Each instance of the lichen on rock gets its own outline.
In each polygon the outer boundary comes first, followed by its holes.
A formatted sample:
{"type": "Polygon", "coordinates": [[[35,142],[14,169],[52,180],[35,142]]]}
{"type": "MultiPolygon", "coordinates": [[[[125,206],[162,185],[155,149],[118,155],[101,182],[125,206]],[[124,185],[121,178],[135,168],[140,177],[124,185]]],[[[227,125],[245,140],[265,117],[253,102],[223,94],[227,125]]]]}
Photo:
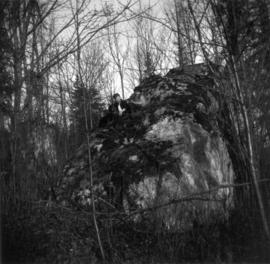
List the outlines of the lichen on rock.
{"type": "MultiPolygon", "coordinates": [[[[215,96],[213,82],[203,69],[202,73],[195,67],[196,71],[192,72],[192,66],[185,70],[172,70],[165,76],[152,76],[144,80],[135,90],[147,98],[147,104],[133,106],[131,102],[134,96],[129,97],[132,110],[130,114],[123,115],[117,124],[97,129],[90,134],[91,140],[92,165],[94,181],[96,198],[97,203],[105,200],[126,213],[134,221],[139,221],[142,217],[154,220],[156,224],[169,229],[187,229],[191,227],[194,221],[201,222],[210,221],[217,217],[226,218],[233,203],[233,189],[227,186],[234,182],[234,174],[232,164],[222,132],[217,123],[219,108],[218,100],[215,96]]],[[[81,207],[88,206],[92,203],[88,200],[89,181],[85,181],[88,177],[87,145],[84,143],[65,168],[64,173],[64,180],[59,189],[59,200],[73,205],[77,203],[81,207]]]]}

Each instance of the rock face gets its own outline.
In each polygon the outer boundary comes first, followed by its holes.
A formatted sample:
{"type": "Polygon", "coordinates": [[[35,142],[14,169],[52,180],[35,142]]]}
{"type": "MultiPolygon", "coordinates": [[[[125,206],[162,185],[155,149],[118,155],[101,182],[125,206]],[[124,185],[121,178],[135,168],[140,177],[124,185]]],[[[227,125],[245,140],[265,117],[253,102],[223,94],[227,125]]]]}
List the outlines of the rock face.
{"type": "MultiPolygon", "coordinates": [[[[193,226],[194,221],[201,223],[208,222],[217,217],[225,218],[232,206],[233,190],[224,186],[233,183],[234,175],[232,165],[222,133],[218,127],[217,120],[220,110],[219,104],[214,92],[214,84],[205,65],[195,65],[186,67],[182,70],[176,69],[171,70],[166,76],[152,76],[144,80],[139,86],[134,89],[134,93],[130,98],[131,113],[126,114],[117,120],[104,126],[91,133],[91,147],[94,183],[94,190],[98,204],[107,199],[115,207],[122,210],[135,221],[147,218],[157,225],[172,229],[186,229],[193,226]],[[141,104],[132,104],[135,99],[141,104]]],[[[89,179],[87,160],[87,145],[82,145],[66,167],[59,197],[63,202],[83,207],[91,206],[89,179]]]]}

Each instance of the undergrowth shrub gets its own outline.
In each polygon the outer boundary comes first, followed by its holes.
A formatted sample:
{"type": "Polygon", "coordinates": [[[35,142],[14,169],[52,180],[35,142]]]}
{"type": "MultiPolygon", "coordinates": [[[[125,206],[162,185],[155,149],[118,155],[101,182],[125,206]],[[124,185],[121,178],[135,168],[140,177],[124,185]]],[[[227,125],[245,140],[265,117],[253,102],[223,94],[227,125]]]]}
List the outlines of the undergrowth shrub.
{"type": "MultiPolygon", "coordinates": [[[[207,225],[200,225],[194,221],[192,230],[170,232],[163,227],[157,230],[155,225],[147,220],[139,222],[130,221],[122,214],[115,214],[109,215],[98,213],[97,217],[100,230],[100,234],[108,263],[192,263],[216,263],[247,262],[266,263],[270,260],[269,251],[269,244],[265,239],[264,235],[260,228],[261,226],[259,215],[255,212],[251,213],[238,208],[233,211],[227,221],[217,221],[207,225]]],[[[89,211],[76,210],[54,204],[36,203],[29,205],[22,205],[2,214],[2,229],[3,263],[83,263],[99,263],[101,259],[100,253],[96,239],[96,232],[93,225],[92,216],[89,211]]]]}

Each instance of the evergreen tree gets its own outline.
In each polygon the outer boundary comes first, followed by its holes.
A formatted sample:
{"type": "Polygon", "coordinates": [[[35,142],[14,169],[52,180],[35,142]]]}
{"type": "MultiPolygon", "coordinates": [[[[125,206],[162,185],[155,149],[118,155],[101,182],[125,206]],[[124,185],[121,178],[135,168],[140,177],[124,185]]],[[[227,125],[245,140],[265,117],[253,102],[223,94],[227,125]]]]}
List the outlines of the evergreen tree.
{"type": "Polygon", "coordinates": [[[99,90],[94,86],[88,87],[79,81],[78,75],[74,84],[74,90],[72,94],[72,101],[71,110],[72,116],[71,116],[73,131],[76,136],[77,140],[77,146],[81,144],[84,140],[87,132],[86,129],[85,110],[86,112],[86,116],[89,128],[92,129],[96,127],[100,118],[100,116],[105,106],[102,100],[99,90]]]}

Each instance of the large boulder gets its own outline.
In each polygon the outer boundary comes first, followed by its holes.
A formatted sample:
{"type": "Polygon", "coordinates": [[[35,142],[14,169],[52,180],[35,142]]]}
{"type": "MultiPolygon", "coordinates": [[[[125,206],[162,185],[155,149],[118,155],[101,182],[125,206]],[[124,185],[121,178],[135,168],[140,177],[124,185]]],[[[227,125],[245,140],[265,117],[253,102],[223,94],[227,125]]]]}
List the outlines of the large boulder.
{"type": "MultiPolygon", "coordinates": [[[[233,205],[233,189],[227,186],[233,184],[234,176],[232,164],[222,132],[219,128],[217,121],[220,112],[220,108],[215,89],[214,83],[205,64],[186,67],[182,69],[173,69],[164,77],[155,75],[144,80],[134,91],[129,100],[132,112],[125,114],[120,118],[97,129],[91,133],[90,138],[94,184],[93,190],[98,204],[105,204],[110,203],[115,209],[123,212],[135,222],[145,218],[159,226],[171,229],[186,229],[190,227],[196,222],[204,223],[219,218],[226,218],[230,209],[233,205]],[[132,104],[133,100],[141,101],[141,104],[132,104]]],[[[65,168],[64,175],[59,194],[59,198],[63,203],[85,208],[91,206],[87,145],[83,144],[65,168]]]]}

